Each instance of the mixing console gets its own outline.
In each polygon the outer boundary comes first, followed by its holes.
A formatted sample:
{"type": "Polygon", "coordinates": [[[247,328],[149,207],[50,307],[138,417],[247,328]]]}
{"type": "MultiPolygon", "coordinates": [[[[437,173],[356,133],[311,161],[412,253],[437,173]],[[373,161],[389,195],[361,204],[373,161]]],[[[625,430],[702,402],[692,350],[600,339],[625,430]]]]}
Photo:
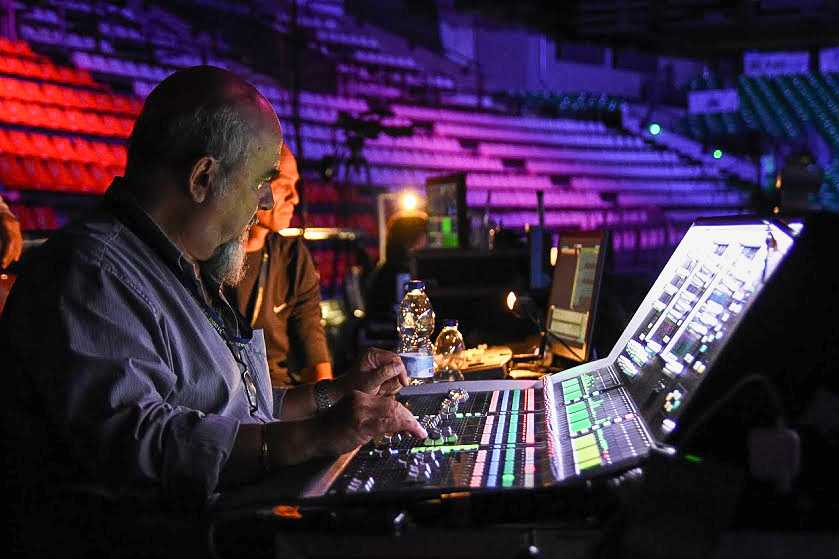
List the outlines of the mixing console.
{"type": "Polygon", "coordinates": [[[402,398],[404,405],[411,410],[430,435],[425,441],[398,434],[375,441],[360,449],[341,476],[330,488],[329,494],[426,489],[480,489],[531,488],[551,484],[581,473],[643,455],[650,444],[625,391],[619,384],[617,374],[609,368],[565,380],[559,385],[555,417],[558,451],[552,452],[550,429],[551,419],[546,411],[545,391],[539,388],[469,392],[458,389],[436,395],[419,395],[402,398]]]}
{"type": "Polygon", "coordinates": [[[330,488],[329,494],[381,491],[396,491],[406,488],[492,488],[537,487],[554,481],[548,454],[543,395],[542,390],[531,388],[470,393],[456,389],[445,394],[419,395],[401,399],[430,434],[424,441],[400,433],[374,441],[360,449],[340,478],[330,488]]]}

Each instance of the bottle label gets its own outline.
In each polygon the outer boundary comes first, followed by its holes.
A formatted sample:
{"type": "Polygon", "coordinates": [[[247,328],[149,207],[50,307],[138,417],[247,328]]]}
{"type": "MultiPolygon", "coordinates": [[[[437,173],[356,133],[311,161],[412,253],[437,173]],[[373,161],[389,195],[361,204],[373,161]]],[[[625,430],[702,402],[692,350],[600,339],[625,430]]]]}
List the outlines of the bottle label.
{"type": "Polygon", "coordinates": [[[399,355],[410,378],[429,378],[434,376],[434,361],[433,356],[425,353],[411,352],[399,353],[399,355]]]}

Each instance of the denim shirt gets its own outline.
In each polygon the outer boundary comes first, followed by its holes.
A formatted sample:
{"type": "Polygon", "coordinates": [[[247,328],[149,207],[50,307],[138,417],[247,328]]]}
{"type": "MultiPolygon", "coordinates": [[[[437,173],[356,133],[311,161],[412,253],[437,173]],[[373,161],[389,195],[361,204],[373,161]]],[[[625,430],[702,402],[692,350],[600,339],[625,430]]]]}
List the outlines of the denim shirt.
{"type": "Polygon", "coordinates": [[[221,334],[209,321],[199,294],[202,287],[194,267],[134,200],[119,178],[114,181],[100,207],[84,218],[64,228],[28,258],[10,294],[0,325],[0,336],[11,371],[4,374],[13,405],[17,436],[6,442],[7,450],[43,457],[35,470],[43,479],[36,483],[86,485],[112,496],[141,494],[198,506],[209,503],[215,492],[221,471],[231,452],[240,423],[268,422],[279,417],[283,394],[271,390],[262,331],[253,332],[233,308],[214,296],[213,307],[232,315],[246,341],[242,355],[256,384],[258,410],[252,414],[243,383],[242,371],[221,334]]]}

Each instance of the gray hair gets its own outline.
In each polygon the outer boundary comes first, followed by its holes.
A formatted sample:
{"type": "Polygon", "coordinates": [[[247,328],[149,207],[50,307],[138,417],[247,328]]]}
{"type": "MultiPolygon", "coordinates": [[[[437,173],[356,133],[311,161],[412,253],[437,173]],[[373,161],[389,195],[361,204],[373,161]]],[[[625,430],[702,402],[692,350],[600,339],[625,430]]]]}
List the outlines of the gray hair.
{"type": "Polygon", "coordinates": [[[223,174],[214,195],[224,194],[230,186],[233,173],[246,163],[255,143],[255,132],[240,110],[229,104],[200,106],[187,114],[168,119],[157,118],[155,111],[144,112],[138,119],[129,141],[127,172],[165,165],[177,171],[185,171],[197,158],[208,155],[219,160],[223,174]]]}

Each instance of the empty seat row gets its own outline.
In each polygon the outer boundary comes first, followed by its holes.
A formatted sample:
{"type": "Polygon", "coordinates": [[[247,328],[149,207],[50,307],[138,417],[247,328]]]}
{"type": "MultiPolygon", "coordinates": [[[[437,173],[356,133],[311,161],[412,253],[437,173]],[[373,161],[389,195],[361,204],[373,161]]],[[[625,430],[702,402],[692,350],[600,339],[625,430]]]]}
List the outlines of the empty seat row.
{"type": "Polygon", "coordinates": [[[116,166],[123,167],[126,162],[126,148],[122,145],[93,141],[80,137],[58,136],[20,130],[10,130],[0,128],[0,152],[43,158],[94,163],[107,166],[116,166]]]}
{"type": "Polygon", "coordinates": [[[431,169],[442,169],[456,171],[480,170],[485,171],[503,171],[503,166],[500,160],[465,155],[451,154],[440,154],[432,152],[422,152],[414,150],[406,150],[382,148],[375,146],[368,146],[365,150],[365,158],[372,164],[413,167],[431,169]]]}
{"type": "Polygon", "coordinates": [[[599,164],[581,161],[577,162],[566,162],[537,160],[527,162],[527,169],[534,173],[579,176],[633,177],[658,178],[680,178],[711,177],[719,175],[719,171],[701,166],[697,166],[673,164],[645,165],[621,164],[599,164]]]}
{"type": "Polygon", "coordinates": [[[748,204],[749,194],[745,192],[735,192],[686,193],[671,194],[663,193],[619,193],[617,199],[619,206],[633,206],[648,205],[678,207],[686,207],[693,206],[705,208],[709,207],[726,208],[735,208],[742,207],[748,204]]]}
{"type": "Polygon", "coordinates": [[[0,122],[49,129],[112,137],[125,138],[129,136],[133,126],[133,119],[119,117],[107,114],[101,114],[91,111],[68,109],[36,103],[0,99],[0,122]]]}
{"type": "MultiPolygon", "coordinates": [[[[566,210],[550,210],[545,212],[545,223],[548,228],[577,228],[588,230],[621,225],[639,225],[647,223],[649,218],[648,211],[643,209],[621,210],[613,210],[599,209],[589,210],[570,209],[566,210]]],[[[538,223],[539,219],[536,211],[518,211],[502,212],[497,210],[490,213],[493,219],[507,228],[520,228],[538,223]]]]}
{"type": "Polygon", "coordinates": [[[320,29],[316,31],[316,37],[318,41],[356,47],[371,50],[378,50],[380,47],[378,40],[373,37],[352,33],[348,33],[330,30],[324,30],[320,29]]]}
{"type": "Polygon", "coordinates": [[[19,221],[21,228],[25,231],[31,231],[35,230],[42,231],[54,230],[62,226],[66,221],[63,216],[59,215],[54,208],[47,206],[33,206],[14,204],[10,208],[19,221]]]}
{"type": "Polygon", "coordinates": [[[515,144],[489,143],[482,142],[478,147],[478,151],[485,156],[560,160],[567,159],[581,161],[616,161],[632,163],[675,163],[681,161],[677,153],[666,151],[659,151],[647,148],[619,150],[560,148],[515,144]]]}
{"type": "Polygon", "coordinates": [[[582,132],[600,133],[608,130],[603,122],[565,119],[556,119],[520,116],[513,116],[487,113],[460,111],[438,108],[403,105],[394,105],[393,109],[396,114],[410,118],[443,123],[475,124],[500,128],[523,129],[542,131],[582,132]]]}
{"type": "Polygon", "coordinates": [[[413,58],[405,56],[392,55],[379,52],[367,51],[357,51],[353,53],[354,60],[364,63],[373,64],[402,69],[408,69],[412,70],[417,69],[417,63],[413,58]]]}
{"type": "Polygon", "coordinates": [[[139,114],[142,104],[140,100],[132,97],[104,92],[46,83],[41,83],[34,81],[0,76],[0,98],[37,102],[45,104],[52,104],[68,107],[93,110],[99,112],[106,112],[121,113],[133,116],[139,114]]]}
{"type": "Polygon", "coordinates": [[[18,156],[10,154],[0,154],[0,180],[7,188],[82,193],[104,193],[114,176],[123,173],[119,167],[105,167],[97,164],[18,156]]]}
{"type": "MultiPolygon", "coordinates": [[[[536,193],[532,191],[528,192],[508,189],[504,190],[492,189],[488,190],[468,189],[467,194],[467,205],[471,207],[510,208],[534,208],[537,204],[536,193]]],[[[602,198],[595,193],[591,192],[558,191],[554,190],[545,192],[543,199],[546,209],[581,208],[600,208],[612,205],[604,202],[602,198]]]]}
{"type": "Polygon", "coordinates": [[[622,149],[643,147],[644,143],[642,139],[630,136],[602,133],[561,132],[552,130],[539,132],[535,131],[514,130],[472,125],[445,123],[437,123],[433,126],[437,135],[468,139],[489,141],[516,142],[531,144],[541,144],[575,146],[600,147],[622,149]]]}
{"type": "Polygon", "coordinates": [[[40,43],[52,45],[60,45],[66,47],[77,49],[90,50],[95,49],[97,45],[97,41],[94,37],[84,36],[78,34],[44,26],[22,24],[20,27],[20,35],[24,38],[34,43],[40,43]]]}
{"type": "Polygon", "coordinates": [[[35,78],[46,81],[78,85],[93,85],[93,81],[89,73],[84,70],[56,65],[50,62],[3,54],[0,58],[0,73],[35,78]]]}
{"type": "Polygon", "coordinates": [[[23,57],[28,57],[35,56],[30,47],[25,41],[14,41],[10,40],[5,37],[0,36],[0,54],[7,55],[13,55],[23,57]]]}
{"type": "Polygon", "coordinates": [[[77,51],[70,55],[73,61],[78,67],[107,74],[150,80],[157,82],[162,80],[173,72],[170,69],[142,62],[136,62],[113,57],[77,51]]]}
{"type": "Polygon", "coordinates": [[[696,180],[682,179],[670,179],[664,182],[658,181],[607,178],[597,177],[572,177],[570,181],[571,187],[577,190],[616,191],[614,192],[627,191],[678,192],[718,192],[730,190],[730,188],[724,179],[700,179],[696,180]]]}

